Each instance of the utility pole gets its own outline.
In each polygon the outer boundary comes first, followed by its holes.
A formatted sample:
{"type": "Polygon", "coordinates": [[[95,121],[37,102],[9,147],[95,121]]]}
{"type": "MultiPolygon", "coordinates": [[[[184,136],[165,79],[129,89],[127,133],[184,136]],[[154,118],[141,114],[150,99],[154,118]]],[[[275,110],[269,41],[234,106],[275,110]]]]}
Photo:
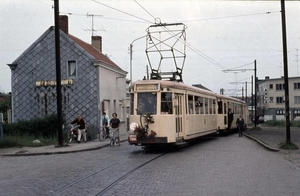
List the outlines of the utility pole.
{"type": "Polygon", "coordinates": [[[253,105],[254,107],[253,103],[254,105],[253,94],[253,84],[254,86],[253,79],[253,74],[251,77],[252,88],[251,89],[251,99],[252,111],[251,109],[252,119],[251,119],[252,121],[254,117],[255,120],[255,117],[253,113],[254,110],[253,105]]]}
{"type": "Polygon", "coordinates": [[[63,125],[62,116],[62,103],[61,84],[61,73],[60,54],[60,36],[59,17],[59,0],[54,0],[54,6],[55,26],[55,46],[56,66],[56,76],[57,104],[58,127],[58,144],[59,146],[63,146],[63,140],[62,123],[63,125]]]}
{"type": "Polygon", "coordinates": [[[247,104],[247,81],[243,82],[231,82],[228,84],[237,84],[242,83],[240,84],[245,84],[245,101],[247,104]]]}
{"type": "MultiPolygon", "coordinates": [[[[254,62],[254,101],[255,117],[256,119],[257,111],[257,81],[256,70],[257,72],[256,67],[256,59],[254,62]]],[[[254,123],[255,125],[256,128],[256,123],[254,123]]]]}
{"type": "Polygon", "coordinates": [[[282,30],[283,48],[283,55],[284,71],[284,75],[285,93],[285,106],[286,124],[286,144],[288,144],[288,146],[291,142],[290,137],[290,127],[289,102],[289,92],[288,73],[288,67],[287,48],[286,31],[285,12],[285,5],[284,0],[281,0],[281,10],[282,26],[282,30]]]}
{"type": "MultiPolygon", "coordinates": [[[[252,97],[253,95],[253,84],[254,86],[254,108],[255,112],[254,113],[256,117],[257,111],[257,106],[256,108],[257,103],[256,92],[257,94],[256,90],[257,92],[257,87],[256,82],[257,84],[257,79],[256,74],[257,76],[256,60],[254,60],[254,69],[235,69],[222,70],[223,72],[236,71],[245,71],[252,70],[252,71],[254,70],[254,83],[253,80],[253,75],[252,78],[252,97]]],[[[252,112],[253,110],[253,97],[252,99],[252,112]]],[[[255,126],[256,128],[256,123],[255,126]]]]}
{"type": "Polygon", "coordinates": [[[143,38],[147,36],[146,35],[141,37],[140,37],[132,41],[129,48],[130,52],[129,50],[130,54],[130,81],[132,85],[132,62],[133,48],[133,43],[138,40],[143,38]]]}

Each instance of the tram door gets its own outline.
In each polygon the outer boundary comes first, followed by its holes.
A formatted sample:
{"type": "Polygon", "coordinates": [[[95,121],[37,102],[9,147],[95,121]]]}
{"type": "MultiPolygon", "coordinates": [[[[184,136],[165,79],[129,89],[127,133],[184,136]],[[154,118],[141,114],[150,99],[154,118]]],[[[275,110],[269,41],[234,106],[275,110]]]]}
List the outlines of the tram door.
{"type": "Polygon", "coordinates": [[[174,101],[175,117],[176,128],[176,132],[178,135],[178,137],[183,136],[183,129],[182,131],[183,124],[182,126],[183,122],[183,96],[184,98],[183,94],[176,94],[175,92],[174,101]]]}

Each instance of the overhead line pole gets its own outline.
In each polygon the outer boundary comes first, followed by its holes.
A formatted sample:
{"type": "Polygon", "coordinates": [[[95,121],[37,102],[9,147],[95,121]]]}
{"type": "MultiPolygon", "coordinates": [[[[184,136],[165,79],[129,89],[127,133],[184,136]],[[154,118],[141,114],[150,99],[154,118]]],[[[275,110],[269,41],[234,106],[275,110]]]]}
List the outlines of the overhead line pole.
{"type": "MultiPolygon", "coordinates": [[[[254,62],[254,101],[255,117],[256,119],[257,111],[257,78],[256,74],[257,70],[256,69],[256,59],[254,62]]],[[[256,128],[256,123],[254,123],[255,125],[256,128]]]]}
{"type": "Polygon", "coordinates": [[[131,51],[129,51],[130,53],[130,83],[132,83],[132,61],[133,47],[133,43],[138,40],[143,38],[147,36],[146,35],[141,37],[140,37],[136,39],[131,42],[129,50],[131,51]]]}
{"type": "Polygon", "coordinates": [[[288,73],[288,67],[287,48],[286,31],[285,12],[285,5],[284,0],[281,0],[281,9],[282,27],[282,31],[283,49],[283,55],[284,71],[284,75],[285,93],[285,108],[286,126],[286,144],[290,144],[291,143],[290,134],[290,127],[289,102],[289,92],[288,73]]]}
{"type": "Polygon", "coordinates": [[[59,17],[59,0],[54,0],[54,6],[55,26],[55,46],[56,66],[56,79],[57,101],[57,105],[58,129],[58,142],[59,146],[63,146],[63,142],[62,123],[63,125],[62,116],[62,103],[61,84],[61,73],[60,54],[60,36],[59,17]]]}
{"type": "MultiPolygon", "coordinates": [[[[257,81],[257,77],[256,74],[257,76],[256,60],[254,60],[254,69],[234,69],[223,70],[223,72],[236,71],[243,71],[252,70],[252,71],[254,70],[254,83],[252,78],[252,97],[253,95],[253,84],[254,86],[254,110],[255,110],[254,114],[255,116],[253,117],[256,117],[257,111],[257,106],[256,108],[257,102],[257,95],[256,97],[257,89],[257,84],[256,86],[257,81]]],[[[252,98],[252,112],[253,110],[253,96],[252,98]]],[[[255,126],[256,128],[256,125],[254,122],[255,126]]]]}

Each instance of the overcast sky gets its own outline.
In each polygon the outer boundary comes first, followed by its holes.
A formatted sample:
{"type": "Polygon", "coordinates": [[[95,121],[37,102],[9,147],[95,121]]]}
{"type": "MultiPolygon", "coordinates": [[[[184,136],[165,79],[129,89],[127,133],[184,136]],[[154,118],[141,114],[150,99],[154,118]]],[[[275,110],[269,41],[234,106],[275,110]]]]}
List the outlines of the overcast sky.
{"type": "MultiPolygon", "coordinates": [[[[250,84],[254,66],[254,60],[257,60],[257,75],[260,80],[269,75],[273,79],[283,76],[282,37],[281,8],[280,1],[210,1],[186,0],[60,0],[60,13],[69,16],[69,33],[89,43],[91,39],[92,17],[86,15],[94,15],[94,35],[102,35],[103,43],[103,52],[124,70],[128,71],[127,79],[130,79],[130,65],[129,46],[133,41],[133,70],[132,77],[134,81],[142,79],[146,72],[147,59],[145,53],[145,39],[134,40],[146,35],[146,29],[155,22],[155,18],[159,18],[162,23],[183,23],[187,26],[186,33],[186,39],[188,46],[186,52],[186,60],[183,72],[183,79],[185,84],[201,84],[217,92],[224,87],[226,95],[241,95],[240,89],[244,86],[243,82],[248,81],[248,95],[250,95],[250,84]],[[233,72],[223,73],[224,69],[246,68],[251,70],[243,72],[233,72]],[[229,84],[235,81],[239,84],[229,84]]],[[[11,63],[19,56],[50,27],[54,25],[54,12],[52,0],[0,0],[0,7],[1,16],[0,21],[1,26],[0,33],[0,91],[11,92],[11,71],[7,65],[11,63]]],[[[287,1],[286,6],[286,15],[289,77],[299,76],[300,45],[300,1],[287,1]]]]}

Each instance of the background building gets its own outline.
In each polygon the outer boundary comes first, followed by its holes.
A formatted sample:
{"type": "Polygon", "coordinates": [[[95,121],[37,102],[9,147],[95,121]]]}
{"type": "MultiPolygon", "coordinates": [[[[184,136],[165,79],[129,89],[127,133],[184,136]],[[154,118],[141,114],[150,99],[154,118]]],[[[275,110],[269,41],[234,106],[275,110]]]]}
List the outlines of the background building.
{"type": "MultiPolygon", "coordinates": [[[[259,80],[257,83],[258,88],[257,97],[257,108],[260,115],[264,115],[264,120],[285,120],[285,92],[284,77],[271,79],[267,75],[264,80],[259,80]]],[[[291,77],[287,80],[289,80],[289,96],[290,114],[291,120],[295,120],[296,117],[300,115],[300,77],[291,77]]]]}

